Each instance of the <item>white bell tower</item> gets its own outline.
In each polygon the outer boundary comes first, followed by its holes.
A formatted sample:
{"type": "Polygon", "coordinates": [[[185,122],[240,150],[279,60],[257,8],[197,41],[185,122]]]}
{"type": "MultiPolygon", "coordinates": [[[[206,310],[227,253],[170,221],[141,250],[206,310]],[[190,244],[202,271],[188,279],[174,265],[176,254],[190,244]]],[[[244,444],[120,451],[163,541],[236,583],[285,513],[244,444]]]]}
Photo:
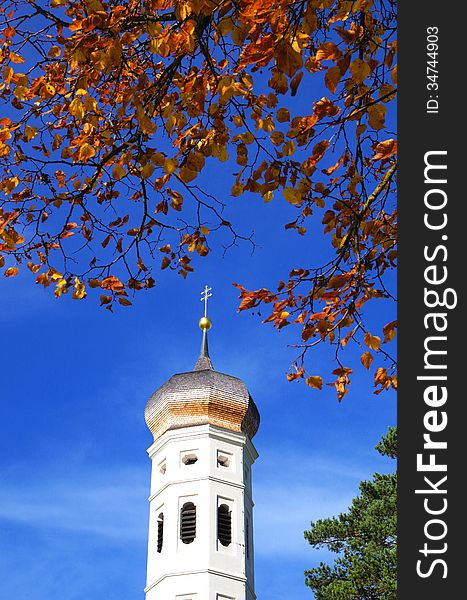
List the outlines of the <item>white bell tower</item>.
{"type": "Polygon", "coordinates": [[[174,375],[152,395],[146,406],[145,418],[155,442],[147,449],[152,462],[148,548],[146,600],[254,600],[253,506],[251,468],[258,455],[251,441],[259,426],[259,413],[245,385],[241,380],[214,370],[209,356],[207,334],[211,326],[206,307],[210,289],[206,287],[202,299],[205,303],[205,316],[199,321],[203,334],[201,353],[193,371],[174,375]]]}

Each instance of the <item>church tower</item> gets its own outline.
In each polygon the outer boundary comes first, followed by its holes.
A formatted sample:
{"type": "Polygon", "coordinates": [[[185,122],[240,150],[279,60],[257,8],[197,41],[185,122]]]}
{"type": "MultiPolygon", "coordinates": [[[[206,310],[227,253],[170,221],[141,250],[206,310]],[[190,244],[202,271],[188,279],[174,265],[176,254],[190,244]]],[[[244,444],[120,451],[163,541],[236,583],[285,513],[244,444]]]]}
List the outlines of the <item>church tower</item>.
{"type": "Polygon", "coordinates": [[[258,455],[251,441],[259,426],[259,413],[243,381],[235,377],[215,371],[208,352],[208,332],[212,325],[207,315],[207,303],[210,290],[207,285],[202,298],[205,304],[204,317],[199,321],[202,332],[201,353],[192,371],[174,375],[151,396],[145,408],[145,420],[155,440],[148,450],[152,463],[148,549],[146,600],[255,600],[253,542],[253,509],[251,468],[258,455]]]}

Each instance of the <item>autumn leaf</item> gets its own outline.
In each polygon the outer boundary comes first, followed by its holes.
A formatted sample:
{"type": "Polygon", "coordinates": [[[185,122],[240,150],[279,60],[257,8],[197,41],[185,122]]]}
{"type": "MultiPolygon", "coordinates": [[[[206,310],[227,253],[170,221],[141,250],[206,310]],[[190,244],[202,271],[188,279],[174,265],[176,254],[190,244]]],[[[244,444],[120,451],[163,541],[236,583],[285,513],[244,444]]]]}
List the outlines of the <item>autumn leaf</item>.
{"type": "Polygon", "coordinates": [[[7,277],[14,277],[18,274],[19,270],[18,267],[10,267],[6,269],[4,274],[6,278],[7,277]]]}
{"type": "Polygon", "coordinates": [[[286,122],[290,121],[290,113],[288,109],[286,108],[279,108],[276,114],[278,122],[286,122]]]}
{"type": "Polygon", "coordinates": [[[377,144],[375,148],[375,154],[372,160],[376,161],[386,159],[396,154],[397,152],[397,141],[393,139],[388,139],[377,144]]]}
{"type": "Polygon", "coordinates": [[[88,143],[84,143],[80,148],[78,156],[81,161],[86,162],[91,158],[95,156],[96,152],[96,151],[93,146],[92,146],[88,143]]]}
{"type": "Polygon", "coordinates": [[[385,127],[385,118],[387,110],[386,106],[382,104],[376,104],[368,107],[367,111],[368,113],[368,119],[369,125],[375,130],[379,130],[385,127]]]}
{"type": "Polygon", "coordinates": [[[21,64],[25,62],[25,60],[22,56],[15,52],[10,52],[9,54],[9,58],[11,62],[17,64],[21,64]]]}
{"type": "Polygon", "coordinates": [[[366,352],[362,354],[360,359],[363,366],[368,370],[373,360],[373,356],[370,352],[366,352]]]}
{"type": "Polygon", "coordinates": [[[306,384],[312,388],[315,389],[321,390],[323,385],[323,379],[319,376],[308,376],[306,380],[306,384]]]}
{"type": "Polygon", "coordinates": [[[319,46],[319,48],[316,53],[315,57],[317,61],[328,60],[332,60],[334,61],[339,60],[342,54],[338,47],[335,43],[331,42],[325,42],[319,46]]]}
{"type": "Polygon", "coordinates": [[[69,113],[73,116],[81,120],[84,116],[84,107],[82,102],[80,98],[76,97],[70,104],[68,110],[69,113]]]}
{"type": "Polygon", "coordinates": [[[357,58],[351,63],[350,67],[350,71],[353,79],[357,84],[361,84],[368,76],[371,72],[370,65],[369,67],[368,63],[359,58],[357,58]]]}
{"type": "Polygon", "coordinates": [[[291,204],[300,204],[302,201],[302,196],[299,190],[295,188],[289,187],[285,187],[282,191],[283,195],[287,202],[291,204]]]}
{"type": "MultiPolygon", "coordinates": [[[[353,3],[327,0],[300,5],[289,2],[208,3],[204,0],[124,2],[49,0],[49,12],[22,11],[23,3],[7,0],[0,77],[2,113],[0,120],[0,191],[6,202],[0,210],[0,266],[10,278],[23,263],[25,274],[59,298],[67,294],[78,300],[94,296],[108,310],[130,304],[125,292],[154,288],[156,272],[186,278],[212,250],[257,242],[248,232],[271,223],[301,237],[301,247],[289,236],[284,274],[282,261],[277,262],[278,291],[241,289],[240,308],[259,314],[261,305],[274,305],[264,320],[278,329],[288,325],[310,357],[325,344],[332,344],[338,365],[349,341],[368,329],[366,304],[382,297],[386,275],[396,264],[397,215],[394,204],[396,140],[382,133],[394,117],[397,76],[395,12],[388,4],[362,0],[353,3]],[[284,222],[271,199],[282,197],[290,204],[284,222]],[[246,214],[245,228],[230,217],[230,209],[246,214]],[[318,252],[308,253],[308,236],[317,236],[318,252]],[[264,213],[247,209],[257,198],[264,213]],[[300,92],[305,102],[292,102],[300,92]]],[[[382,331],[381,339],[371,335],[371,345],[390,344],[396,334],[396,322],[385,324],[378,312],[369,329],[382,331]]],[[[349,389],[350,371],[340,366],[333,383],[340,401],[349,389]]],[[[394,389],[398,382],[388,359],[388,371],[379,375],[376,391],[394,389]]],[[[369,359],[377,350],[362,353],[361,371],[376,369],[369,359]]],[[[322,389],[322,380],[315,374],[307,386],[322,389]]],[[[305,381],[305,366],[288,375],[305,381]]]]}
{"type": "Polygon", "coordinates": [[[307,159],[306,164],[308,168],[313,166],[317,164],[323,157],[325,153],[329,146],[329,141],[324,140],[316,144],[313,148],[312,155],[307,159]]]}
{"type": "Polygon", "coordinates": [[[121,165],[119,164],[114,165],[114,166],[112,170],[112,174],[115,179],[118,180],[125,176],[126,172],[125,168],[121,165]]]}
{"type": "Polygon", "coordinates": [[[72,295],[73,299],[83,299],[87,295],[85,290],[85,286],[76,276],[74,279],[74,290],[72,295]]]}
{"type": "Polygon", "coordinates": [[[118,301],[122,306],[131,306],[132,304],[132,303],[128,298],[124,297],[120,297],[119,296],[118,301]]]}
{"type": "Polygon", "coordinates": [[[391,341],[395,338],[396,334],[397,325],[397,321],[394,320],[387,324],[383,327],[384,341],[384,343],[387,343],[391,341]]]}
{"type": "Polygon", "coordinates": [[[115,276],[109,276],[105,278],[104,278],[101,283],[101,287],[102,289],[114,291],[114,292],[123,290],[124,286],[122,282],[115,276]]]}
{"type": "Polygon", "coordinates": [[[340,80],[342,76],[341,69],[337,66],[329,68],[326,72],[325,77],[325,84],[329,91],[333,94],[335,93],[340,80]]]}
{"type": "Polygon", "coordinates": [[[290,44],[285,41],[281,41],[277,46],[275,53],[275,59],[277,68],[290,77],[293,77],[297,71],[301,68],[303,63],[301,53],[296,51],[290,44]]]}
{"type": "Polygon", "coordinates": [[[364,342],[369,348],[373,350],[377,350],[380,348],[381,344],[381,339],[377,336],[373,336],[370,332],[366,332],[364,336],[364,342]]]}

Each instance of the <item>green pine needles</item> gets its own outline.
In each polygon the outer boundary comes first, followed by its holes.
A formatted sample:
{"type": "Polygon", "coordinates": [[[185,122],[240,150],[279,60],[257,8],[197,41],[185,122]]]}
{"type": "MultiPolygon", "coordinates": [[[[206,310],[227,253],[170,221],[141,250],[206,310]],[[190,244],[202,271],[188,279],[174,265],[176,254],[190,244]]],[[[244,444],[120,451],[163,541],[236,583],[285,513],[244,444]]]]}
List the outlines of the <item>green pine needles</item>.
{"type": "MultiPolygon", "coordinates": [[[[331,566],[321,562],[318,567],[305,571],[306,583],[314,592],[316,600],[395,600],[397,596],[397,563],[396,559],[397,545],[397,473],[388,474],[375,473],[371,481],[361,481],[360,486],[360,495],[353,500],[348,512],[338,516],[312,522],[310,530],[304,533],[305,537],[314,548],[324,547],[339,555],[331,566]]],[[[387,433],[376,447],[380,454],[394,459],[397,455],[397,428],[389,428],[387,433]]]]}

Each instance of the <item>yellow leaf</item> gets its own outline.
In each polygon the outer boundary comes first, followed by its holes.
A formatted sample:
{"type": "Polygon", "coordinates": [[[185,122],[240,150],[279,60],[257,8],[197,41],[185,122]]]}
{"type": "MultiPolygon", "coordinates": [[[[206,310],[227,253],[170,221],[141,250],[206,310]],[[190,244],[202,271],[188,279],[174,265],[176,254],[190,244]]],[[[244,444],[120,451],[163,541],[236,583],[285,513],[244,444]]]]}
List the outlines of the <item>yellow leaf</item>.
{"type": "Polygon", "coordinates": [[[384,338],[384,342],[387,343],[394,339],[396,335],[397,321],[392,321],[383,327],[384,338]]]}
{"type": "Polygon", "coordinates": [[[54,291],[54,295],[58,298],[64,293],[66,293],[68,289],[68,287],[66,279],[62,278],[61,278],[56,282],[56,287],[54,291]]]}
{"type": "Polygon", "coordinates": [[[27,99],[28,93],[28,88],[24,86],[17,86],[14,91],[14,94],[17,99],[18,97],[18,100],[23,101],[27,99]]]}
{"type": "Polygon", "coordinates": [[[370,332],[366,332],[364,338],[364,342],[369,348],[373,350],[377,350],[380,348],[381,344],[381,339],[377,336],[373,336],[370,332]]]}
{"type": "Polygon", "coordinates": [[[366,62],[361,59],[357,58],[351,63],[350,67],[350,71],[353,79],[357,84],[361,84],[371,72],[370,66],[366,62]]]}
{"type": "Polygon", "coordinates": [[[70,104],[68,110],[69,114],[76,117],[76,118],[81,119],[84,117],[84,108],[81,99],[77,96],[70,104]]]}
{"type": "Polygon", "coordinates": [[[366,353],[362,354],[360,359],[363,366],[368,370],[373,360],[373,355],[369,352],[364,352],[366,353]]]}
{"type": "Polygon", "coordinates": [[[84,143],[81,147],[79,151],[79,158],[80,160],[85,162],[91,158],[95,156],[96,152],[93,146],[92,146],[88,143],[84,143]]]}
{"type": "Polygon", "coordinates": [[[73,299],[83,299],[86,295],[85,289],[85,285],[78,279],[80,278],[75,277],[74,282],[74,289],[73,296],[72,294],[73,299]]]}
{"type": "Polygon", "coordinates": [[[9,54],[9,58],[13,63],[20,64],[25,62],[25,59],[20,55],[14,52],[10,52],[9,54]]]}
{"type": "Polygon", "coordinates": [[[287,202],[291,203],[292,204],[300,204],[302,200],[302,196],[299,190],[295,188],[291,187],[285,187],[282,191],[283,195],[287,202]]]}
{"type": "Polygon", "coordinates": [[[10,66],[5,66],[4,69],[3,73],[3,77],[4,81],[8,84],[11,80],[14,74],[14,71],[12,67],[10,66]]]}
{"type": "Polygon", "coordinates": [[[311,376],[306,379],[306,384],[312,388],[315,389],[321,390],[323,385],[323,379],[319,376],[311,376]]]}
{"type": "Polygon", "coordinates": [[[397,69],[397,65],[395,65],[391,72],[391,79],[394,85],[397,85],[398,78],[397,75],[398,71],[397,69]]]}
{"type": "Polygon", "coordinates": [[[234,185],[231,190],[231,195],[235,197],[241,196],[240,195],[243,193],[244,189],[244,185],[239,182],[235,184],[234,185]]]}
{"type": "Polygon", "coordinates": [[[203,233],[203,235],[209,235],[210,233],[210,232],[209,228],[205,227],[206,226],[201,226],[200,229],[201,233],[203,233]]]}
{"type": "Polygon", "coordinates": [[[5,274],[4,272],[5,277],[13,277],[17,275],[19,270],[18,267],[11,267],[6,269],[5,274]]]}

